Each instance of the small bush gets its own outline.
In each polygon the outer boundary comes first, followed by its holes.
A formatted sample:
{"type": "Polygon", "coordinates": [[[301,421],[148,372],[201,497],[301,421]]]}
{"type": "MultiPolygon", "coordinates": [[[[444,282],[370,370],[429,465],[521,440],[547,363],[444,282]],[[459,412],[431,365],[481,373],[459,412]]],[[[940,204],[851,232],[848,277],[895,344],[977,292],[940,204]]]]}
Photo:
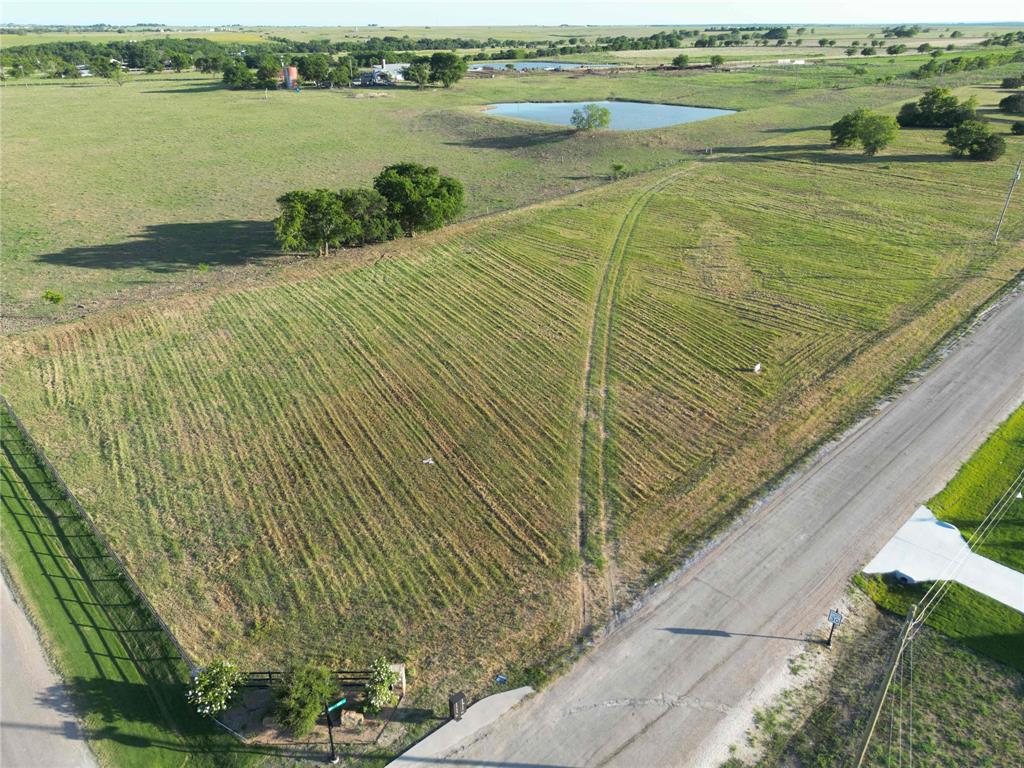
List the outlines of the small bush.
{"type": "Polygon", "coordinates": [[[213,717],[227,708],[244,679],[244,674],[233,663],[218,659],[203,669],[195,676],[192,686],[187,693],[187,701],[194,706],[199,714],[213,717]]]}
{"type": "Polygon", "coordinates": [[[57,305],[64,301],[64,297],[62,293],[52,290],[48,290],[43,293],[42,299],[52,304],[57,305]]]}
{"type": "Polygon", "coordinates": [[[393,670],[385,657],[379,657],[370,664],[370,676],[366,689],[366,698],[364,706],[364,713],[376,713],[393,703],[395,698],[392,688],[399,680],[398,674],[393,670]]]}
{"type": "Polygon", "coordinates": [[[1024,135],[1024,121],[1017,121],[1012,124],[1011,129],[1011,133],[1014,135],[1024,135]]]}
{"type": "Polygon", "coordinates": [[[1001,88],[1008,89],[1014,89],[1024,87],[1024,77],[1007,77],[1002,79],[1001,84],[1001,88]]]}
{"type": "Polygon", "coordinates": [[[292,666],[286,673],[284,682],[277,691],[276,715],[280,723],[297,737],[307,734],[312,730],[325,703],[336,691],[329,672],[325,667],[313,665],[292,666]]]}
{"type": "Polygon", "coordinates": [[[999,103],[999,108],[1003,113],[1018,114],[1024,114],[1024,92],[1013,94],[1002,99],[999,103]]]}

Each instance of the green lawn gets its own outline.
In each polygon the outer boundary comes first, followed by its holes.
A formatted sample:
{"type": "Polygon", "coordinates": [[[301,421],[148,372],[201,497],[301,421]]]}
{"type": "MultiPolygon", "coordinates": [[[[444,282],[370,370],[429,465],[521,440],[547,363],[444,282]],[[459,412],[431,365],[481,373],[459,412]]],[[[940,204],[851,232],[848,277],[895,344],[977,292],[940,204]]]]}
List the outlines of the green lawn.
{"type": "Polygon", "coordinates": [[[158,626],[120,576],[119,570],[92,535],[89,528],[57,490],[7,414],[0,409],[2,449],[0,456],[0,525],[5,563],[69,689],[77,710],[83,718],[85,735],[101,764],[118,768],[193,765],[244,765],[252,763],[258,754],[240,749],[234,738],[197,716],[184,701],[189,671],[158,626]]]}
{"type": "MultiPolygon", "coordinates": [[[[957,526],[968,542],[989,511],[1024,467],[1024,406],[996,430],[961,469],[950,483],[927,504],[936,516],[957,526]]],[[[1024,615],[968,588],[953,584],[927,621],[930,625],[980,651],[1024,672],[1024,615]]],[[[993,528],[976,550],[980,554],[1024,573],[1024,501],[1013,499],[1000,523],[993,528]]],[[[925,594],[927,586],[900,587],[879,576],[861,577],[857,581],[880,605],[902,615],[925,594]]]]}

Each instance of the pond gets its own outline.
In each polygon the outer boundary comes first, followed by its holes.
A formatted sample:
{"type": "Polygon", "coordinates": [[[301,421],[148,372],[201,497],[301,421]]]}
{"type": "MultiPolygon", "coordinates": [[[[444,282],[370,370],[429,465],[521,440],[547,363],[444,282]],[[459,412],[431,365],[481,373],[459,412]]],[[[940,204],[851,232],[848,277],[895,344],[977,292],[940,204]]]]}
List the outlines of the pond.
{"type": "Polygon", "coordinates": [[[507,69],[506,64],[511,64],[517,70],[546,70],[555,71],[588,68],[608,68],[612,66],[608,64],[595,64],[572,62],[526,61],[503,61],[481,62],[470,64],[469,71],[498,71],[507,69]]]}
{"type": "Polygon", "coordinates": [[[698,121],[736,113],[732,110],[622,101],[597,101],[593,102],[522,102],[493,104],[488,106],[486,114],[541,122],[549,124],[568,126],[574,110],[593,103],[607,108],[612,113],[608,130],[623,131],[657,128],[698,121]]]}

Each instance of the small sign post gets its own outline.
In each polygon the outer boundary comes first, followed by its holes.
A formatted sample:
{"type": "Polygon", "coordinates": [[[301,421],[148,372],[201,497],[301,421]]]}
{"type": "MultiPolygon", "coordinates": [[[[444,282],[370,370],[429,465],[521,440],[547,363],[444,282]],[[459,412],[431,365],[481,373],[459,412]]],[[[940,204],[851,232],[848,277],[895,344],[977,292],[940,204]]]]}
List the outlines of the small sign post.
{"type": "Polygon", "coordinates": [[[831,649],[833,636],[836,626],[840,625],[843,620],[842,614],[836,609],[830,609],[828,616],[828,620],[831,625],[826,645],[831,649]]]}
{"type": "Polygon", "coordinates": [[[325,702],[324,710],[327,721],[330,750],[330,754],[328,762],[331,764],[335,764],[339,762],[339,758],[336,752],[335,743],[333,737],[333,724],[331,712],[343,706],[348,699],[342,698],[335,703],[329,705],[325,702]]]}
{"type": "Polygon", "coordinates": [[[466,698],[464,692],[459,692],[449,696],[449,701],[450,715],[453,720],[460,721],[466,710],[466,698]]]}

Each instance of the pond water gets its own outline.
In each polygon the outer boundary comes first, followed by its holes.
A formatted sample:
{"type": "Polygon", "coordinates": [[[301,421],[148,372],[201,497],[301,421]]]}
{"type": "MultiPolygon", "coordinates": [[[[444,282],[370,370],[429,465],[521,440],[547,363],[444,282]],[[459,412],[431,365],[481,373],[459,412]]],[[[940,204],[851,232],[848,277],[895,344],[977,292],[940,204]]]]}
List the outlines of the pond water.
{"type": "Polygon", "coordinates": [[[585,68],[607,68],[613,65],[605,64],[589,64],[574,62],[528,61],[503,61],[481,62],[470,64],[469,71],[497,71],[507,69],[506,64],[512,64],[516,70],[533,70],[537,69],[557,71],[585,68]]]}
{"type": "Polygon", "coordinates": [[[733,110],[622,101],[599,101],[595,102],[526,102],[490,104],[485,114],[531,120],[551,124],[568,126],[574,110],[592,103],[605,107],[611,112],[611,119],[607,129],[619,131],[649,129],[699,121],[724,115],[735,114],[733,110]]]}

